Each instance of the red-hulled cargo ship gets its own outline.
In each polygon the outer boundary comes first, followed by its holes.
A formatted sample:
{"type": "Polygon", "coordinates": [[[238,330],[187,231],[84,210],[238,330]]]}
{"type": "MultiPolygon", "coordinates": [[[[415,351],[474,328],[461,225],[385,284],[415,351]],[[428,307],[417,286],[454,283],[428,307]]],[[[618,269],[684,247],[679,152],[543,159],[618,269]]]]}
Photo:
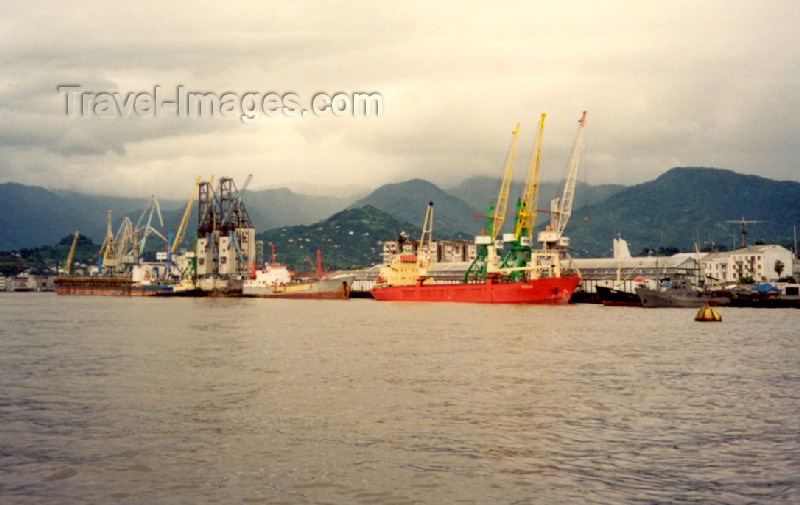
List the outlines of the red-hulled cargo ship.
{"type": "Polygon", "coordinates": [[[576,276],[544,278],[534,280],[511,282],[495,281],[491,279],[481,283],[435,284],[425,284],[420,282],[412,286],[393,286],[373,288],[371,292],[375,299],[381,301],[457,302],[464,303],[530,304],[546,304],[550,305],[567,304],[580,279],[576,276]]]}
{"type": "Polygon", "coordinates": [[[512,140],[507,157],[496,204],[487,206],[485,230],[475,240],[476,256],[464,276],[464,282],[456,283],[440,282],[428,277],[428,268],[432,263],[433,246],[434,203],[429,203],[415,255],[407,254],[401,246],[389,263],[383,267],[371,292],[376,301],[399,301],[566,305],[580,282],[579,276],[562,271],[561,260],[570,242],[563,232],[571,212],[586,115],[585,111],[579,122],[579,130],[568,168],[566,180],[562,194],[551,201],[551,225],[538,235],[543,249],[534,251],[532,244],[537,205],[538,180],[542,133],[545,115],[541,115],[536,144],[523,193],[517,204],[517,217],[513,233],[503,235],[503,240],[497,240],[505,219],[517,145],[519,125],[512,131],[512,140]],[[503,258],[500,253],[506,243],[509,251],[503,258]]]}

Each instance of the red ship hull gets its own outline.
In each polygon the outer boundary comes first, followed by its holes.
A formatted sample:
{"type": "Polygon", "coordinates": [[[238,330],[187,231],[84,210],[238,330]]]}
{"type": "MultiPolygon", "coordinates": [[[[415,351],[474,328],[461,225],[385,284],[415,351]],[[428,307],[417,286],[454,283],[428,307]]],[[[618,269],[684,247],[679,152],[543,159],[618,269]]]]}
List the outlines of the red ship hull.
{"type": "Polygon", "coordinates": [[[552,305],[567,304],[574,290],[580,282],[580,278],[576,276],[555,278],[546,278],[530,281],[446,284],[436,284],[372,288],[371,292],[375,300],[384,301],[447,302],[472,303],[533,304],[548,304],[552,305]]]}

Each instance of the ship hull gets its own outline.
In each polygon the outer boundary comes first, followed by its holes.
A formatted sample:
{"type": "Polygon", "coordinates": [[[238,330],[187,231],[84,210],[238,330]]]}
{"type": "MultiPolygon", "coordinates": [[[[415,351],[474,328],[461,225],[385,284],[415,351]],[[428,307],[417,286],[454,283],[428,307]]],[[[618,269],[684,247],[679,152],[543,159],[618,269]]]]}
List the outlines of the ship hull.
{"type": "Polygon", "coordinates": [[[132,281],[130,277],[109,278],[97,277],[60,277],[55,280],[55,292],[59,295],[117,296],[153,296],[163,294],[170,290],[170,286],[150,285],[140,285],[132,281]]]}
{"type": "Polygon", "coordinates": [[[581,280],[576,277],[547,278],[530,281],[445,284],[428,284],[409,286],[397,286],[373,288],[371,292],[374,299],[380,301],[447,302],[497,304],[534,304],[557,305],[568,304],[572,293],[581,280]]]}
{"type": "Polygon", "coordinates": [[[270,298],[307,299],[341,299],[345,300],[349,299],[351,282],[348,278],[340,279],[325,279],[318,281],[280,286],[264,286],[252,285],[245,283],[242,290],[242,295],[247,297],[270,298]]]}
{"type": "Polygon", "coordinates": [[[625,292],[614,288],[603,286],[596,286],[596,291],[601,303],[605,306],[632,306],[641,307],[642,303],[638,295],[634,293],[625,292]]]}
{"type": "Polygon", "coordinates": [[[728,305],[730,302],[729,298],[720,296],[714,296],[710,293],[701,292],[685,293],[676,293],[666,292],[640,287],[635,290],[640,299],[643,307],[648,308],[678,307],[682,308],[701,307],[705,305],[716,306],[728,305]]]}

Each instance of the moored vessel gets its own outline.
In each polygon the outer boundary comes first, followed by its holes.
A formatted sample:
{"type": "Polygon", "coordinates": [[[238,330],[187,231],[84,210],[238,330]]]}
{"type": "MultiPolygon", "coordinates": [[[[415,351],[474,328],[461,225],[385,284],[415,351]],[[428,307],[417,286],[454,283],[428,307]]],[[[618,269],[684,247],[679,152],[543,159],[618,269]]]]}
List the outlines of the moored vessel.
{"type": "Polygon", "coordinates": [[[576,275],[567,277],[548,278],[526,281],[514,281],[508,282],[491,279],[484,282],[449,284],[440,284],[420,282],[412,286],[386,286],[373,288],[372,293],[374,299],[381,301],[450,302],[473,303],[524,304],[547,304],[556,305],[569,303],[572,293],[580,281],[576,275]]]}
{"type": "Polygon", "coordinates": [[[150,296],[166,294],[172,290],[172,286],[164,284],[144,284],[134,281],[130,276],[118,277],[63,276],[55,278],[55,292],[60,295],[82,295],[105,296],[150,296]]]}
{"type": "Polygon", "coordinates": [[[598,286],[595,287],[596,292],[601,303],[605,306],[632,306],[641,307],[642,303],[639,296],[635,293],[628,292],[613,286],[598,286]]]}
{"type": "Polygon", "coordinates": [[[666,281],[656,289],[640,286],[636,288],[636,293],[640,299],[643,307],[647,308],[668,307],[701,307],[705,305],[716,306],[727,305],[731,302],[729,297],[709,291],[705,291],[695,288],[690,279],[684,278],[674,278],[666,281]]]}
{"type": "Polygon", "coordinates": [[[293,272],[284,265],[275,261],[274,248],[272,261],[265,264],[264,268],[251,272],[250,279],[244,281],[242,288],[242,295],[248,297],[280,298],[317,299],[349,299],[350,289],[354,276],[350,275],[339,276],[332,278],[322,272],[321,257],[319,250],[317,256],[317,279],[300,279],[295,277],[293,272]]]}
{"type": "Polygon", "coordinates": [[[514,129],[496,202],[488,205],[484,230],[475,240],[477,254],[461,282],[439,282],[428,276],[433,244],[434,203],[429,203],[422,229],[422,234],[416,254],[398,253],[384,266],[371,292],[374,299],[380,301],[454,302],[467,303],[542,304],[556,305],[567,304],[580,281],[578,273],[562,273],[561,259],[565,256],[569,240],[563,233],[571,211],[586,112],[579,121],[578,135],[568,167],[565,185],[561,195],[551,202],[551,225],[538,235],[543,249],[535,250],[531,247],[537,208],[538,180],[541,143],[545,114],[541,115],[536,143],[524,188],[516,206],[516,216],[513,232],[498,237],[506,215],[514,162],[516,155],[519,125],[514,129]]]}

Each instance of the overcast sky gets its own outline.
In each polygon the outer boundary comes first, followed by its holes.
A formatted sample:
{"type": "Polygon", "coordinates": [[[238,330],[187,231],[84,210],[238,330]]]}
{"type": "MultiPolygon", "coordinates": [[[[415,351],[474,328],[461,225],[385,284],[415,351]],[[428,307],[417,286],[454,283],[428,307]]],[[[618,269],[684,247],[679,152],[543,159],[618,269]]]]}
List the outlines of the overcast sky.
{"type": "Polygon", "coordinates": [[[429,2],[287,2],[283,4],[223,2],[131,2],[127,8],[93,2],[0,2],[0,180],[110,194],[186,196],[198,175],[255,176],[251,188],[313,184],[368,187],[419,176],[446,187],[476,173],[499,177],[513,124],[522,122],[518,175],[526,170],[540,111],[548,114],[543,143],[542,179],[561,179],[582,109],[588,111],[586,155],[580,179],[592,183],[639,183],[653,178],[674,166],[712,166],[779,179],[798,180],[800,92],[800,9],[791,1],[570,2],[532,1],[505,5],[429,2]],[[65,97],[56,87],[76,83],[91,91],[140,92],[161,85],[172,96],[179,84],[194,92],[296,92],[305,104],[317,92],[381,92],[385,107],[382,118],[265,118],[255,126],[231,119],[65,117],[65,97]]]}

